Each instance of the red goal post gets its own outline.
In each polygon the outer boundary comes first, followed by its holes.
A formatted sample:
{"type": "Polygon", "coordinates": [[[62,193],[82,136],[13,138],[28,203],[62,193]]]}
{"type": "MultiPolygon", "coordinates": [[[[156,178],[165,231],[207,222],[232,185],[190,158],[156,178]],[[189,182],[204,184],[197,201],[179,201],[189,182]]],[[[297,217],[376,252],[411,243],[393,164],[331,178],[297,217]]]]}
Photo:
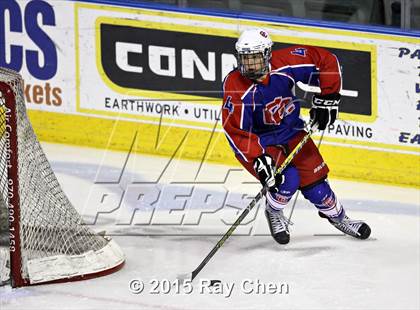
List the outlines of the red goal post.
{"type": "Polygon", "coordinates": [[[0,276],[4,280],[10,268],[11,283],[13,287],[44,283],[72,281],[102,276],[118,270],[124,265],[124,256],[120,248],[112,239],[95,233],[83,223],[82,219],[61,188],[34,132],[27,116],[23,93],[23,81],[18,72],[0,67],[0,248],[4,252],[8,252],[0,257],[9,261],[0,262],[0,276]]]}

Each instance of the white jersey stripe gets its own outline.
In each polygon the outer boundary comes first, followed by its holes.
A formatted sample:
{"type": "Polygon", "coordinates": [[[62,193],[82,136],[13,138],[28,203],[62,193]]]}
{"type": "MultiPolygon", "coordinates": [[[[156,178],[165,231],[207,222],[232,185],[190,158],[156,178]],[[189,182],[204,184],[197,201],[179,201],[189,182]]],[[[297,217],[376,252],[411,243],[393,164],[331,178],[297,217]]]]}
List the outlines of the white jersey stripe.
{"type": "Polygon", "coordinates": [[[320,69],[314,64],[302,64],[298,65],[289,65],[278,68],[272,71],[275,72],[280,71],[287,68],[291,68],[306,67],[316,67],[317,71],[318,70],[320,69]]]}
{"type": "Polygon", "coordinates": [[[248,93],[255,85],[256,84],[252,84],[244,93],[241,97],[241,100],[243,100],[248,93]]]}
{"type": "Polygon", "coordinates": [[[272,72],[274,73],[270,73],[270,75],[280,75],[285,76],[292,80],[292,81],[295,85],[295,80],[289,75],[285,73],[279,72],[272,72]]]}
{"type": "Polygon", "coordinates": [[[243,130],[243,124],[244,116],[245,106],[243,102],[242,102],[241,106],[241,110],[240,125],[240,129],[243,130]]]}
{"type": "Polygon", "coordinates": [[[225,130],[225,134],[227,138],[230,142],[231,144],[234,148],[236,152],[234,153],[238,153],[246,162],[249,162],[247,158],[245,156],[235,144],[233,140],[225,130]]]}

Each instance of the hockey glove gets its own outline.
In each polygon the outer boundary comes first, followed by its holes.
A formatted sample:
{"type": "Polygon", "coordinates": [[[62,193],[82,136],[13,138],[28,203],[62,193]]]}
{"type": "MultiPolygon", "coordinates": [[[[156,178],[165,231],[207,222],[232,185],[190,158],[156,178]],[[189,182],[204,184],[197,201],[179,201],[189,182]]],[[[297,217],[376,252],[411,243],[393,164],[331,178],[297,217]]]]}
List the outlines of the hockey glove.
{"type": "Polygon", "coordinates": [[[274,162],[271,156],[267,154],[262,154],[254,160],[253,167],[257,174],[262,185],[267,187],[270,192],[278,192],[278,185],[284,183],[284,175],[280,174],[275,175],[276,170],[274,162]]]}
{"type": "Polygon", "coordinates": [[[341,96],[339,93],[332,93],[334,94],[323,95],[315,94],[312,99],[312,107],[310,111],[310,117],[312,124],[318,124],[318,130],[325,130],[327,126],[334,123],[338,116],[338,109],[341,96]]]}

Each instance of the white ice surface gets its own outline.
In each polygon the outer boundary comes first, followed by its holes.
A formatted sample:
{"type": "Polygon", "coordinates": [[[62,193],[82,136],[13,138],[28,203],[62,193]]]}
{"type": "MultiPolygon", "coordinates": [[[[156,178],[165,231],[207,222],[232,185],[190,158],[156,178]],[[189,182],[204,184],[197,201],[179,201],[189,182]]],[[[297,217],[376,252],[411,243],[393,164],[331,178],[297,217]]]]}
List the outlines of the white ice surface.
{"type": "MultiPolygon", "coordinates": [[[[89,225],[96,230],[106,230],[122,248],[126,256],[126,264],[122,270],[109,276],[86,281],[20,288],[0,287],[0,309],[7,309],[272,309],[419,309],[420,276],[419,229],[420,192],[416,189],[334,180],[329,181],[351,218],[367,220],[372,229],[372,237],[364,242],[340,234],[329,223],[318,217],[315,208],[299,196],[292,216],[291,241],[287,246],[277,245],[269,235],[262,205],[250,213],[235,235],[228,240],[193,282],[193,292],[187,295],[181,287],[178,295],[174,286],[168,294],[150,294],[152,279],[174,281],[179,274],[190,272],[198,265],[229,227],[252,196],[261,188],[246,172],[233,170],[229,167],[174,159],[170,163],[168,158],[145,156],[52,144],[42,144],[64,190],[89,225]],[[283,284],[283,294],[244,293],[240,286],[245,279],[283,284]],[[220,279],[223,285],[234,285],[230,296],[226,298],[227,290],[220,294],[215,288],[200,293],[200,279],[220,279]],[[129,286],[130,279],[141,279],[145,284],[145,290],[139,294],[130,293],[129,286]]],[[[291,202],[285,213],[291,212],[291,202]]]]}

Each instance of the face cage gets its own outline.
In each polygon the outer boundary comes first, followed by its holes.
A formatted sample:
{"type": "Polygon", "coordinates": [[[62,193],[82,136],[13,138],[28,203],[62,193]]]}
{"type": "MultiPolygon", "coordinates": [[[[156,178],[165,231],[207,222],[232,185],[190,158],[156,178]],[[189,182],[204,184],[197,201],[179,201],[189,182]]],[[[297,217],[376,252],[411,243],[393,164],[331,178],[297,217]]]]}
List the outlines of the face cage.
{"type": "Polygon", "coordinates": [[[271,56],[271,50],[267,49],[263,52],[255,53],[237,53],[237,59],[239,68],[242,75],[252,80],[256,80],[263,76],[269,72],[269,64],[271,56]],[[250,66],[254,67],[259,67],[259,70],[252,69],[250,66]],[[261,56],[257,58],[253,58],[249,56],[255,56],[257,55],[261,56]]]}

